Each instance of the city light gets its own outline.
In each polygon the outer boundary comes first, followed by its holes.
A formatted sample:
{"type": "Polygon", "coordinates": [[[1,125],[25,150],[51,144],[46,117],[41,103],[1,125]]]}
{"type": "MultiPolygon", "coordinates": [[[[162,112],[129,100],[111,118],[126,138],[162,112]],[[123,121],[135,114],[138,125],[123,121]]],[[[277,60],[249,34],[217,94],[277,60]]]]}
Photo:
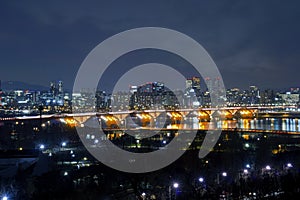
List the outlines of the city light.
{"type": "Polygon", "coordinates": [[[46,145],[42,144],[38,147],[42,150],[46,147],[44,146],[46,145]]]}
{"type": "Polygon", "coordinates": [[[246,168],[250,169],[250,164],[246,164],[246,168]]]}
{"type": "Polygon", "coordinates": [[[248,174],[248,170],[246,169],[245,169],[242,171],[246,174],[248,174]]]}
{"type": "Polygon", "coordinates": [[[2,200],[8,200],[8,197],[6,195],[2,197],[2,200]]]}
{"type": "Polygon", "coordinates": [[[64,172],[64,176],[68,176],[68,172],[64,172]]]}
{"type": "Polygon", "coordinates": [[[204,178],[202,177],[201,177],[198,179],[200,183],[204,182],[204,178]]]}
{"type": "Polygon", "coordinates": [[[178,188],[179,186],[179,184],[175,182],[173,185],[174,188],[178,188]]]}
{"type": "Polygon", "coordinates": [[[265,170],[271,170],[271,168],[268,164],[265,168],[267,169],[265,170]]]}
{"type": "Polygon", "coordinates": [[[223,177],[226,177],[227,175],[226,171],[225,173],[224,171],[222,174],[223,177]]]}
{"type": "Polygon", "coordinates": [[[287,166],[288,168],[292,168],[294,166],[290,163],[288,163],[287,166]]]}
{"type": "Polygon", "coordinates": [[[144,191],[142,194],[143,197],[147,195],[146,194],[144,191]]]}
{"type": "Polygon", "coordinates": [[[61,146],[62,144],[62,147],[65,147],[66,146],[66,142],[62,142],[61,146]]]}

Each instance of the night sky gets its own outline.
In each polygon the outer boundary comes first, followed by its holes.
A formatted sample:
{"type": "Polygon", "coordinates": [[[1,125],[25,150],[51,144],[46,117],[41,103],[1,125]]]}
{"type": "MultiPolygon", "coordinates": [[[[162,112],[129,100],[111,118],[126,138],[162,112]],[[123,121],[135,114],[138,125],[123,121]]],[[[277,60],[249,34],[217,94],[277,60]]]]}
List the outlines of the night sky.
{"type": "MultiPolygon", "coordinates": [[[[300,86],[300,46],[300,8],[300,1],[198,1],[163,1],[94,1],[75,3],[71,1],[0,1],[0,80],[5,81],[10,80],[48,86],[50,81],[63,80],[67,88],[71,89],[78,69],[86,56],[94,47],[107,38],[122,31],[133,28],[150,26],[170,28],[186,34],[198,41],[208,52],[217,64],[227,88],[235,87],[246,88],[251,85],[256,85],[262,88],[283,88],[300,86]]],[[[109,71],[103,84],[103,89],[109,88],[111,81],[122,73],[121,66],[146,63],[153,60],[157,61],[165,55],[159,55],[160,52],[144,52],[137,52],[139,56],[133,56],[115,63],[114,68],[109,71]]],[[[186,67],[187,76],[192,76],[193,72],[181,61],[171,56],[166,55],[164,59],[169,64],[175,63],[181,67],[186,67]]]]}

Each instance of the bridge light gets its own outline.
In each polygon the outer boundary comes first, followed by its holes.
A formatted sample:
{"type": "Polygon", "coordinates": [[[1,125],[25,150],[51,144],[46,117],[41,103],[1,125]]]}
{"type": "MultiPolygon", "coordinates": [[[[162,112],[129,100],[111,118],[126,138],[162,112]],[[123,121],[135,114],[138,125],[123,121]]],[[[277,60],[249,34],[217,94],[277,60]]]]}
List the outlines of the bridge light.
{"type": "Polygon", "coordinates": [[[101,119],[105,121],[109,121],[108,120],[105,116],[100,116],[101,119]]]}

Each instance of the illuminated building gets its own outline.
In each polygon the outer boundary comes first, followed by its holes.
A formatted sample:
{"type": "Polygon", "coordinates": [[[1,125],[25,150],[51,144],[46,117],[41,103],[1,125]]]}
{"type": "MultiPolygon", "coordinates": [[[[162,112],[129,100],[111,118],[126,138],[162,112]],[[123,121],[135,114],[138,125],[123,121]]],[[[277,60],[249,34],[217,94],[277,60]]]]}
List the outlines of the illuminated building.
{"type": "Polygon", "coordinates": [[[186,81],[186,88],[189,89],[189,88],[198,89],[200,90],[201,89],[200,82],[200,78],[198,77],[191,77],[193,78],[188,78],[186,81]]]}
{"type": "Polygon", "coordinates": [[[63,93],[63,83],[64,82],[60,81],[58,83],[58,93],[61,94],[63,93]]]}
{"type": "Polygon", "coordinates": [[[105,91],[97,91],[96,94],[96,111],[103,111],[108,109],[109,105],[108,97],[105,91]]]}
{"type": "Polygon", "coordinates": [[[187,107],[199,107],[203,102],[203,95],[201,91],[200,78],[198,77],[191,77],[193,78],[188,78],[186,81],[186,88],[184,102],[183,104],[187,107]]]}

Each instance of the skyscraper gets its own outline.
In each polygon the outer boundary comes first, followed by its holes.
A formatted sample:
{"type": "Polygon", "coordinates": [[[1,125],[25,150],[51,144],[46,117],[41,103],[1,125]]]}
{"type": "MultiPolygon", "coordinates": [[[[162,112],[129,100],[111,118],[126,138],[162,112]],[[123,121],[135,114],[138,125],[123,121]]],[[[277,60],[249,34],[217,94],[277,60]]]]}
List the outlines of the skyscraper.
{"type": "Polygon", "coordinates": [[[56,86],[54,82],[50,82],[50,91],[53,96],[57,95],[56,94],[56,86]]]}
{"type": "Polygon", "coordinates": [[[192,79],[187,79],[186,82],[186,89],[192,88],[192,79]]]}
{"type": "Polygon", "coordinates": [[[63,92],[63,83],[64,82],[60,81],[58,83],[58,93],[62,94],[63,92]]]}
{"type": "Polygon", "coordinates": [[[199,89],[200,91],[200,78],[198,77],[191,77],[193,78],[188,78],[186,81],[186,89],[191,89],[191,88],[195,89],[199,89]]]}
{"type": "Polygon", "coordinates": [[[200,77],[192,77],[192,87],[195,89],[199,89],[200,90],[201,89],[200,84],[200,77]]]}

